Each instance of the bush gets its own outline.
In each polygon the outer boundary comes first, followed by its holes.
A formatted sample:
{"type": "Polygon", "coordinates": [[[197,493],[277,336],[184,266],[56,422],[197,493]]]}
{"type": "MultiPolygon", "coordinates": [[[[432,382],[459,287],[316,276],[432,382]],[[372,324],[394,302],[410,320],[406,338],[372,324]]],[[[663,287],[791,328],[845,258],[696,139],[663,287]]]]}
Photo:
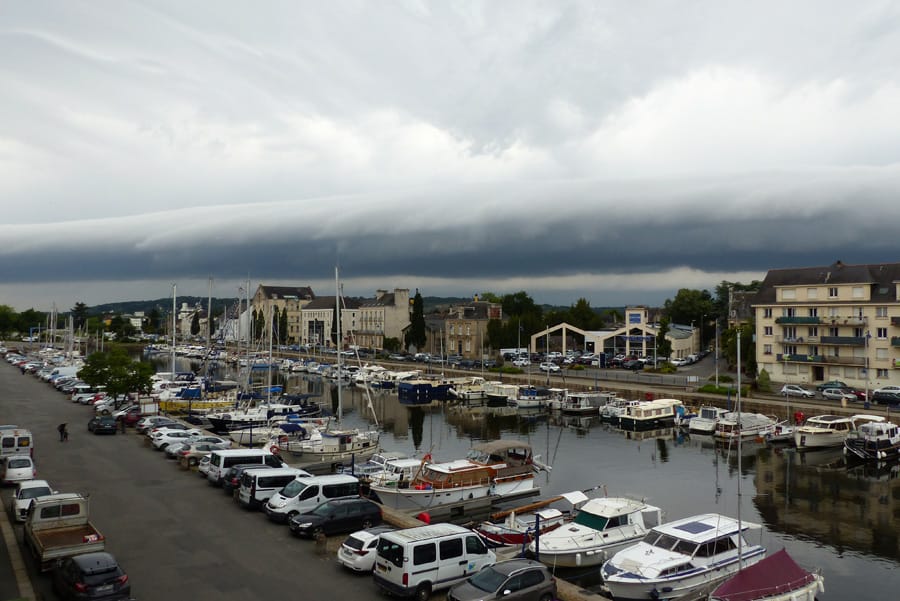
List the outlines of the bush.
{"type": "Polygon", "coordinates": [[[757,377],[756,384],[756,389],[762,392],[771,392],[771,381],[770,377],[768,373],[764,368],[759,373],[757,377]]]}
{"type": "MultiPolygon", "coordinates": [[[[732,386],[722,386],[716,387],[715,384],[707,384],[698,388],[698,392],[714,394],[727,395],[730,393],[733,397],[736,393],[736,389],[732,386]]],[[[750,387],[746,385],[742,385],[741,390],[742,396],[747,396],[749,393],[750,387]]]]}
{"type": "Polygon", "coordinates": [[[568,367],[569,372],[570,371],[582,371],[586,368],[582,365],[578,364],[573,364],[568,367]]]}

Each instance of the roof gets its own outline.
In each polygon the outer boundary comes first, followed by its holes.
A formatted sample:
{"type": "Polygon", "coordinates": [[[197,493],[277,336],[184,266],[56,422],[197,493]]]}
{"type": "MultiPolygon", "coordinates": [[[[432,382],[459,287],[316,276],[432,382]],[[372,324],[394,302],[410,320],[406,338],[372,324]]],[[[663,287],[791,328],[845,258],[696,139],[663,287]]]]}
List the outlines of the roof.
{"type": "MultiPolygon", "coordinates": [[[[738,520],[718,514],[702,514],[694,516],[670,522],[654,527],[655,531],[670,535],[686,541],[697,543],[704,542],[738,532],[738,520]]],[[[758,525],[746,522],[742,522],[741,530],[758,527],[758,525]]]]}
{"type": "MultiPolygon", "coordinates": [[[[335,296],[320,296],[322,297],[317,297],[304,306],[304,310],[319,310],[323,309],[334,310],[336,303],[335,296]]],[[[342,297],[342,309],[358,309],[362,302],[358,299],[350,297],[342,297]]]]}
{"type": "Polygon", "coordinates": [[[437,537],[468,533],[474,534],[472,531],[459,525],[448,523],[442,523],[417,527],[395,531],[387,534],[390,538],[413,542],[437,537]]]}
{"type": "Polygon", "coordinates": [[[497,454],[510,449],[518,449],[522,448],[531,449],[531,445],[524,441],[500,440],[482,443],[477,445],[473,445],[472,449],[491,454],[497,454]]]}
{"type": "Polygon", "coordinates": [[[656,509],[640,501],[624,497],[599,497],[588,500],[581,508],[580,511],[607,518],[629,514],[647,509],[656,509]]]}
{"type": "MultiPolygon", "coordinates": [[[[837,261],[833,265],[801,268],[775,269],[768,272],[753,303],[755,305],[776,303],[776,288],[786,286],[819,286],[857,284],[873,286],[870,302],[887,302],[896,301],[895,283],[900,281],[900,263],[849,265],[837,261]]],[[[859,303],[858,299],[852,302],[859,303]]]]}
{"type": "Polygon", "coordinates": [[[310,286],[299,287],[285,286],[278,286],[260,285],[259,290],[265,298],[274,298],[283,299],[288,298],[315,299],[316,297],[310,286]]]}
{"type": "Polygon", "coordinates": [[[750,601],[762,599],[779,594],[783,595],[803,587],[816,579],[815,575],[799,566],[783,548],[778,552],[744,569],[716,589],[710,597],[717,601],[750,601]]]}

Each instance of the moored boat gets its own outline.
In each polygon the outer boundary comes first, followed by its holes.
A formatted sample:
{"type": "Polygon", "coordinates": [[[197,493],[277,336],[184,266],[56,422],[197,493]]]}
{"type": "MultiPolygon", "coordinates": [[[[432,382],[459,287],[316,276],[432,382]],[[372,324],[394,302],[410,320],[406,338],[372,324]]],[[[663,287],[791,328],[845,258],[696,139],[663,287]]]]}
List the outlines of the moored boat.
{"type": "Polygon", "coordinates": [[[500,440],[473,446],[466,459],[440,463],[429,463],[412,478],[407,486],[372,485],[371,489],[384,505],[401,510],[418,510],[480,498],[505,496],[535,489],[535,472],[539,469],[533,458],[531,446],[525,442],[500,440]]]}
{"type": "Polygon", "coordinates": [[[710,590],[742,569],[764,559],[765,547],[748,543],[744,533],[751,528],[758,529],[759,525],[742,522],[720,514],[702,514],[656,526],[639,542],[617,553],[602,566],[601,573],[606,587],[617,601],[634,600],[674,599],[710,590]]]}
{"type": "Polygon", "coordinates": [[[786,551],[783,549],[744,569],[717,587],[709,597],[709,601],[815,601],[816,593],[824,592],[824,579],[819,571],[809,571],[798,565],[786,551]]]}
{"type": "Polygon", "coordinates": [[[841,447],[849,434],[858,427],[858,422],[865,421],[884,421],[881,416],[864,415],[844,416],[827,414],[810,417],[801,425],[795,428],[794,435],[794,443],[798,450],[803,450],[830,447],[841,447]]]}
{"type": "Polygon", "coordinates": [[[680,400],[668,398],[643,401],[627,406],[624,413],[619,416],[619,427],[624,430],[648,430],[673,426],[679,410],[684,410],[683,404],[680,400]]]}
{"type": "Polygon", "coordinates": [[[691,433],[706,434],[712,435],[715,432],[718,421],[730,411],[728,409],[712,406],[702,406],[695,417],[688,422],[688,428],[691,433]]]}
{"type": "Polygon", "coordinates": [[[730,412],[719,418],[714,435],[717,439],[728,440],[734,440],[738,438],[758,438],[763,439],[769,434],[773,433],[779,421],[776,417],[757,413],[743,412],[730,412]]]}
{"type": "Polygon", "coordinates": [[[589,500],[583,491],[572,491],[564,494],[534,502],[526,505],[492,514],[489,519],[473,529],[493,545],[502,546],[512,545],[521,546],[534,540],[538,533],[542,536],[572,520],[577,513],[578,506],[589,500]],[[551,506],[564,500],[569,505],[564,509],[551,506]]]}
{"type": "Polygon", "coordinates": [[[844,451],[846,456],[858,458],[867,461],[881,461],[894,460],[900,457],[900,429],[896,424],[887,421],[862,423],[856,430],[850,432],[844,442],[844,451]]]}
{"type": "Polygon", "coordinates": [[[542,536],[530,544],[529,550],[536,553],[542,563],[552,567],[580,567],[600,565],[618,551],[638,542],[652,528],[662,523],[662,510],[641,500],[621,497],[602,497],[589,500],[580,507],[573,521],[542,536]]]}

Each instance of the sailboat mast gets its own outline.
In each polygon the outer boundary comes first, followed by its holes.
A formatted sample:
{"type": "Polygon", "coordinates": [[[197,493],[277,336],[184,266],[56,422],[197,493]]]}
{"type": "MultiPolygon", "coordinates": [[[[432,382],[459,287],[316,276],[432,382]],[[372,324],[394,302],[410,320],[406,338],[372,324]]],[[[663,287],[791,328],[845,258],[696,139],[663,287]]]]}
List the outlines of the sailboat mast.
{"type": "Polygon", "coordinates": [[[741,332],[738,328],[737,337],[737,425],[738,438],[737,451],[738,455],[737,460],[737,495],[738,503],[737,510],[738,532],[738,571],[742,570],[742,546],[743,536],[742,531],[741,510],[742,498],[741,493],[742,465],[742,451],[741,447],[742,443],[741,392],[741,332]]]}
{"type": "Polygon", "coordinates": [[[173,382],[175,378],[175,367],[176,345],[176,322],[177,318],[176,297],[177,285],[173,283],[172,328],[172,344],[171,367],[173,382]]]}
{"type": "Polygon", "coordinates": [[[335,268],[335,289],[336,293],[335,297],[336,309],[335,317],[337,320],[336,328],[337,372],[337,378],[338,414],[337,416],[338,422],[342,422],[342,389],[341,385],[342,347],[341,343],[342,339],[340,295],[339,274],[337,265],[335,268]]]}

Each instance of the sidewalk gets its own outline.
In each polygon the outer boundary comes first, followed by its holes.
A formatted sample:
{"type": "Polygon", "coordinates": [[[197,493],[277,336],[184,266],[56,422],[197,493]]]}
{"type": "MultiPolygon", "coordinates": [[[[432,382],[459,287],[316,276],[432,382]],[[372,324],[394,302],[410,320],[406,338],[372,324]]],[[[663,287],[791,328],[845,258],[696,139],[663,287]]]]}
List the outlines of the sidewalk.
{"type": "Polygon", "coordinates": [[[13,525],[10,522],[6,511],[2,511],[0,518],[0,528],[3,540],[0,546],[0,601],[20,601],[36,599],[23,561],[13,525]]]}

